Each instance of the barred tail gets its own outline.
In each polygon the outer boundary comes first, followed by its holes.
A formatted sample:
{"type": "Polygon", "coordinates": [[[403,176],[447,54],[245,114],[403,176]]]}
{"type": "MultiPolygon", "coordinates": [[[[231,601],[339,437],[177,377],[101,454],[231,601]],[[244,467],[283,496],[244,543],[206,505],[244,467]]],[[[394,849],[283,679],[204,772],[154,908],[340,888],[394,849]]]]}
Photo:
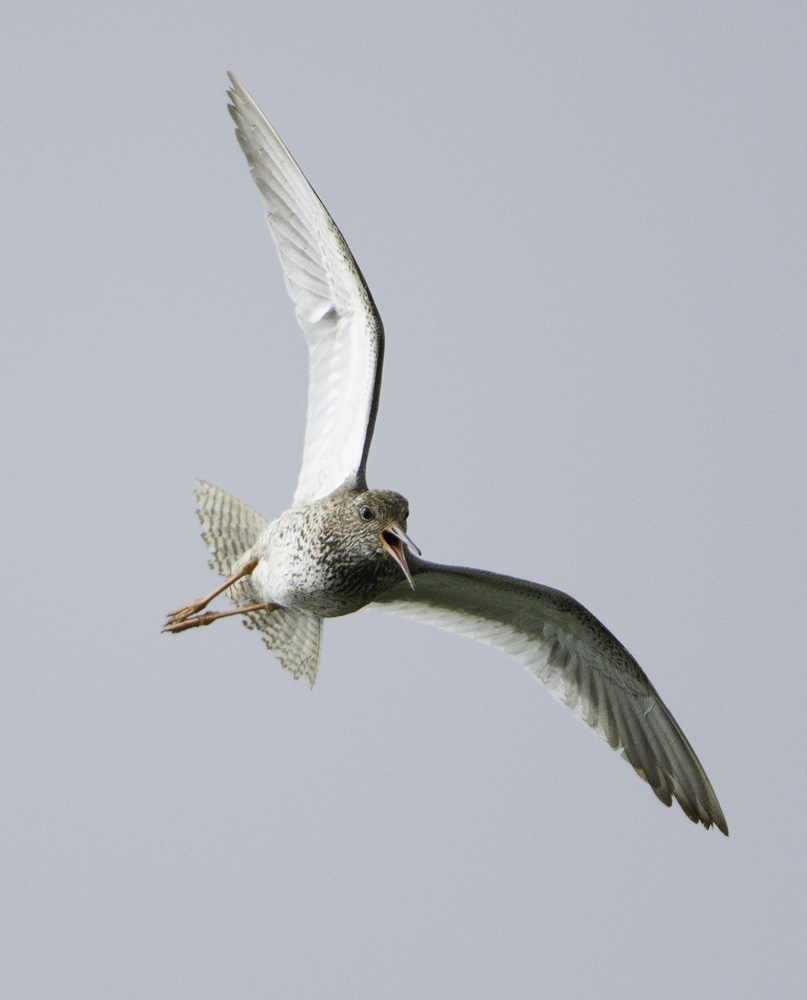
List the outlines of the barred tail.
{"type": "MultiPolygon", "coordinates": [[[[269,521],[252,508],[206,481],[197,480],[196,498],[198,518],[203,528],[203,538],[211,554],[209,566],[225,578],[234,573],[238,565],[250,558],[250,550],[269,521]]],[[[245,614],[243,624],[250,629],[259,631],[264,644],[271,650],[284,668],[289,670],[296,679],[304,675],[312,688],[316,678],[322,634],[322,619],[293,609],[280,609],[272,612],[262,611],[245,614]]],[[[229,596],[235,606],[244,606],[261,602],[261,598],[255,591],[250,578],[245,577],[229,589],[229,596]]]]}
{"type": "Polygon", "coordinates": [[[211,552],[210,567],[226,578],[231,574],[236,563],[255,542],[269,521],[255,510],[206,481],[198,480],[194,495],[197,502],[197,516],[203,528],[203,539],[211,552]]]}

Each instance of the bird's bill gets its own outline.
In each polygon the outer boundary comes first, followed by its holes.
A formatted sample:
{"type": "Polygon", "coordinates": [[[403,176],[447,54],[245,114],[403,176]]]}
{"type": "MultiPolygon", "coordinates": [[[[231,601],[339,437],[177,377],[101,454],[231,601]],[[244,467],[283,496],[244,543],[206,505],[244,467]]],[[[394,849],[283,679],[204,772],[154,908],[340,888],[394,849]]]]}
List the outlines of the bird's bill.
{"type": "Polygon", "coordinates": [[[393,522],[386,527],[380,534],[380,540],[384,549],[395,561],[400,567],[413,590],[416,588],[407,563],[405,548],[408,545],[419,552],[417,548],[409,539],[397,523],[393,522]]]}

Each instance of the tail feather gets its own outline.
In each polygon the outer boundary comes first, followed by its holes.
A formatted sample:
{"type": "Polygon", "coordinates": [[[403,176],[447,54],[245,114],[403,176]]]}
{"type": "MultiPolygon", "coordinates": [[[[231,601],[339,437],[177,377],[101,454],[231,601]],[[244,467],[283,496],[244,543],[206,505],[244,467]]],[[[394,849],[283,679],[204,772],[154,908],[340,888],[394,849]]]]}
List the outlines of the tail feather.
{"type": "Polygon", "coordinates": [[[246,551],[250,549],[270,521],[250,507],[206,481],[198,480],[194,495],[198,505],[197,516],[203,528],[203,539],[211,552],[210,567],[226,578],[231,574],[236,563],[246,551]]]}
{"type": "MultiPolygon", "coordinates": [[[[197,515],[203,528],[203,538],[211,554],[208,565],[226,579],[251,557],[251,548],[270,521],[255,510],[206,481],[196,480],[197,515]]],[[[264,643],[274,654],[283,667],[291,672],[295,679],[305,676],[312,688],[316,679],[322,634],[322,621],[319,617],[292,609],[254,612],[245,615],[243,625],[259,632],[264,643]]],[[[256,593],[250,577],[245,577],[229,589],[228,593],[233,605],[240,607],[261,602],[261,597],[256,593]]]]}
{"type": "Polygon", "coordinates": [[[295,680],[305,676],[312,689],[317,675],[322,633],[322,619],[314,615],[290,609],[281,609],[273,612],[262,611],[245,614],[243,623],[247,628],[259,631],[264,644],[273,652],[282,666],[291,672],[295,680]]]}

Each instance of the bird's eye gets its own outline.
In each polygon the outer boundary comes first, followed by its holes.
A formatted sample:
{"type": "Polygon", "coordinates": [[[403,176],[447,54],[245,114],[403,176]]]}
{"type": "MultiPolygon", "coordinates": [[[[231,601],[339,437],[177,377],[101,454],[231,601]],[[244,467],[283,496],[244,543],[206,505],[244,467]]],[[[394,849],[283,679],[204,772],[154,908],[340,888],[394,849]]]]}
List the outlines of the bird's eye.
{"type": "Polygon", "coordinates": [[[365,505],[360,508],[360,515],[364,520],[369,521],[374,519],[375,515],[372,509],[368,506],[365,505]]]}

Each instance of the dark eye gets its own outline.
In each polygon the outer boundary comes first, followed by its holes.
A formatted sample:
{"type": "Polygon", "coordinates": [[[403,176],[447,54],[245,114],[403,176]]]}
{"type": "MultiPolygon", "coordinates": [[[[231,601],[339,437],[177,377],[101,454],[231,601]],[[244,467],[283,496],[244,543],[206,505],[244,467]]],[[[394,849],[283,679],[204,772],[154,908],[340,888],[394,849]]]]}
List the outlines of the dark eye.
{"type": "Polygon", "coordinates": [[[363,519],[367,521],[373,520],[375,516],[374,512],[370,507],[365,505],[360,508],[360,514],[363,519]]]}

